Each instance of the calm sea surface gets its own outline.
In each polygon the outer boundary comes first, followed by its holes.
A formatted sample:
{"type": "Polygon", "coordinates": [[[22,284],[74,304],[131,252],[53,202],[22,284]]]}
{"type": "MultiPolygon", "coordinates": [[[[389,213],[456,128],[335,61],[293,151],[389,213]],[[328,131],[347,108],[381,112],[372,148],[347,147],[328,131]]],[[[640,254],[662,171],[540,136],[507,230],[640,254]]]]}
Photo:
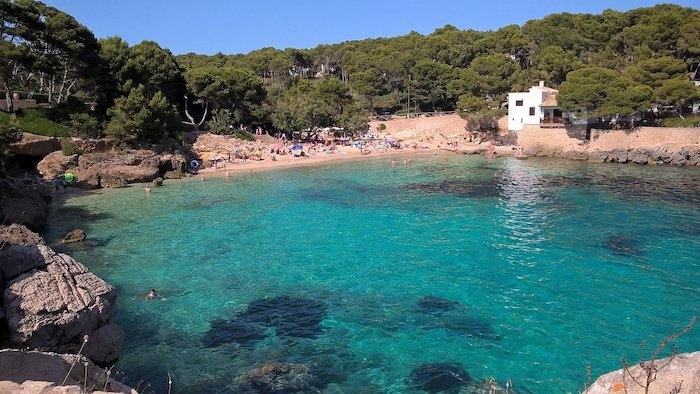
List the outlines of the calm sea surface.
{"type": "MultiPolygon", "coordinates": [[[[518,391],[538,393],[578,392],[586,381],[586,367],[590,362],[594,376],[619,367],[622,355],[637,361],[640,341],[646,341],[645,356],[665,336],[685,325],[693,315],[700,315],[700,173],[699,169],[627,165],[593,164],[572,161],[500,159],[487,164],[482,157],[435,156],[415,159],[407,166],[390,167],[387,159],[241,175],[233,179],[168,181],[147,197],[139,186],[68,198],[65,203],[54,207],[47,237],[54,241],[72,227],[85,228],[92,244],[65,250],[118,289],[117,323],[127,332],[117,378],[145,391],[167,392],[167,372],[173,377],[173,392],[237,392],[237,377],[268,360],[308,364],[313,377],[312,392],[416,392],[448,363],[466,384],[468,374],[474,383],[489,377],[503,383],[510,380],[518,391]],[[148,302],[141,297],[153,287],[165,298],[148,302]]],[[[700,351],[700,326],[676,342],[680,351],[700,351]]],[[[450,379],[435,380],[438,389],[458,390],[450,379]]]]}

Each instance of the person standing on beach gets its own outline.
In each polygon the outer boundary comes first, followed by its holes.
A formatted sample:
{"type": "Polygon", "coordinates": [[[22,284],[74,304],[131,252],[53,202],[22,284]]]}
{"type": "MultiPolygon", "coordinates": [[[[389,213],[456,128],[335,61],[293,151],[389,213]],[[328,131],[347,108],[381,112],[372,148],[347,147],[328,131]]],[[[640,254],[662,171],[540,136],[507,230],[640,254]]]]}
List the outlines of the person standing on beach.
{"type": "Polygon", "coordinates": [[[225,175],[227,179],[230,179],[231,177],[231,175],[229,171],[226,171],[225,175]]]}

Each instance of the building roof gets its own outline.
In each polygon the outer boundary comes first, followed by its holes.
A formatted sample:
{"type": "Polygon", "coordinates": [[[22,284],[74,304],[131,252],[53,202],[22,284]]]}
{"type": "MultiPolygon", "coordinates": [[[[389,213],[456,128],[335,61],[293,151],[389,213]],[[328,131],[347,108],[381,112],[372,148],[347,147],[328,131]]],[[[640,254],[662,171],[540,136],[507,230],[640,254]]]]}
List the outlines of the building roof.
{"type": "Polygon", "coordinates": [[[539,105],[542,107],[558,107],[557,96],[556,94],[552,94],[541,104],[539,105]]]}

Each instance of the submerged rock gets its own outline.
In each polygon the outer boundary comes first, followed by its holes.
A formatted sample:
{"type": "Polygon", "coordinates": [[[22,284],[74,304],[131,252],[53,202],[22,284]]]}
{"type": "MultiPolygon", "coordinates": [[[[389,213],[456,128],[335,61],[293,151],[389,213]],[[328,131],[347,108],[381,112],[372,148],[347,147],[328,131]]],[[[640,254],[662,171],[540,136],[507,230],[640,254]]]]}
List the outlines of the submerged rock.
{"type": "Polygon", "coordinates": [[[638,247],[638,241],[632,237],[619,235],[614,235],[606,238],[603,243],[608,250],[615,255],[626,256],[630,257],[639,255],[641,253],[638,247]]]}
{"type": "Polygon", "coordinates": [[[70,231],[62,238],[60,242],[64,244],[79,242],[85,241],[87,237],[85,231],[81,229],[75,229],[70,231]]]}
{"type": "Polygon", "coordinates": [[[244,392],[249,391],[267,393],[286,393],[305,392],[313,388],[315,383],[314,377],[310,372],[309,367],[303,364],[299,364],[276,362],[268,362],[248,372],[237,379],[237,392],[244,392]]]}
{"type": "Polygon", "coordinates": [[[206,347],[215,347],[229,343],[236,343],[244,346],[252,344],[266,337],[265,328],[273,328],[278,336],[302,338],[316,338],[322,331],[321,324],[326,312],[326,307],[322,302],[309,299],[286,296],[278,296],[278,297],[259,299],[250,303],[246,309],[227,320],[218,319],[210,322],[210,328],[205,334],[202,340],[206,347]]]}
{"type": "Polygon", "coordinates": [[[428,193],[444,193],[467,198],[484,198],[499,197],[501,194],[501,188],[496,179],[492,178],[486,181],[469,181],[457,179],[449,179],[437,182],[410,184],[406,187],[411,190],[419,190],[428,193]]]}
{"type": "Polygon", "coordinates": [[[157,178],[156,178],[152,181],[152,185],[155,187],[159,187],[163,186],[163,178],[159,177],[157,178]]]}
{"type": "Polygon", "coordinates": [[[277,335],[304,338],[315,338],[321,333],[321,323],[326,313],[326,308],[323,302],[309,299],[286,296],[277,296],[279,297],[261,299],[251,302],[246,310],[238,315],[237,319],[248,322],[255,323],[275,328],[277,335]]]}
{"type": "Polygon", "coordinates": [[[470,337],[494,341],[500,340],[500,336],[496,331],[492,323],[484,319],[478,317],[462,314],[449,314],[447,315],[441,315],[440,318],[428,324],[427,328],[438,328],[446,330],[449,332],[470,337]]]}
{"type": "Polygon", "coordinates": [[[472,380],[467,372],[463,370],[461,364],[453,363],[431,363],[424,364],[412,370],[409,376],[410,383],[412,388],[433,393],[443,392],[456,393],[464,386],[472,380]]]}
{"type": "Polygon", "coordinates": [[[435,296],[429,295],[418,298],[417,306],[420,311],[426,313],[436,313],[454,310],[459,304],[458,302],[435,296]]]}
{"type": "Polygon", "coordinates": [[[243,346],[250,345],[266,337],[264,327],[259,324],[236,320],[223,320],[219,319],[211,322],[210,327],[202,339],[204,346],[209,347],[215,347],[231,343],[235,343],[243,346]]]}

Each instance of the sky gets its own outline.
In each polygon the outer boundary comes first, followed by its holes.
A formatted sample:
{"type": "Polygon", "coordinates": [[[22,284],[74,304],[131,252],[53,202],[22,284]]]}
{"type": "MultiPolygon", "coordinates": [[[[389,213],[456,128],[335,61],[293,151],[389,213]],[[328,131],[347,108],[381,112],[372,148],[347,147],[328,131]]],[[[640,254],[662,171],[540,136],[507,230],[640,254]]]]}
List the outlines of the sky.
{"type": "MultiPolygon", "coordinates": [[[[599,13],[608,8],[624,11],[638,7],[651,6],[659,2],[642,0],[476,0],[347,0],[343,1],[333,0],[141,0],[44,0],[44,2],[70,14],[93,31],[98,38],[119,35],[132,45],[144,40],[153,40],[177,54],[192,52],[203,54],[222,53],[226,54],[243,53],[264,47],[288,48],[310,48],[320,44],[328,44],[351,40],[402,35],[412,31],[427,34],[448,23],[463,29],[490,30],[510,24],[522,24],[530,19],[538,19],[550,13],[567,12],[599,13]]],[[[698,7],[700,0],[674,0],[675,4],[698,7]]]]}

